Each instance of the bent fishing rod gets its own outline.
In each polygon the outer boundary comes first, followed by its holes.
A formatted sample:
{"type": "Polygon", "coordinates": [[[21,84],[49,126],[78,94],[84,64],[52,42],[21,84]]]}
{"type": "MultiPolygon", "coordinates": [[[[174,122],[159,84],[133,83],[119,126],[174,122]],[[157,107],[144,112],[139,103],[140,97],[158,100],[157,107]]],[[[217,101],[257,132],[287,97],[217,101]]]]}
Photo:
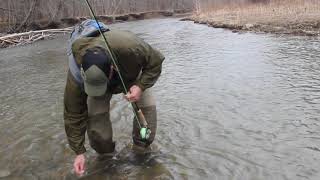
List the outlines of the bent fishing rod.
{"type": "MultiPolygon", "coordinates": [[[[108,42],[105,36],[93,10],[92,7],[88,1],[89,0],[85,0],[86,3],[88,7],[92,17],[97,24],[99,32],[103,38],[104,42],[105,42],[106,48],[111,57],[112,63],[119,75],[120,80],[125,92],[125,94],[128,94],[128,89],[127,89],[122,76],[118,64],[117,66],[117,61],[116,57],[112,51],[108,42]]],[[[148,124],[145,118],[143,113],[139,107],[138,106],[136,102],[130,102],[130,103],[132,106],[134,114],[134,116],[140,128],[140,136],[143,140],[147,140],[150,137],[151,131],[148,127],[148,124]]]]}

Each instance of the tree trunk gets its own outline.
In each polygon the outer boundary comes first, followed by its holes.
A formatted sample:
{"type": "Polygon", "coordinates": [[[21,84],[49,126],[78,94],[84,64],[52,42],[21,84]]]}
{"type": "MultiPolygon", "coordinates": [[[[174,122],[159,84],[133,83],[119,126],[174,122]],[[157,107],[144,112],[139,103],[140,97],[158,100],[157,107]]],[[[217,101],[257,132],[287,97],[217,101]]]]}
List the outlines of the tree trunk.
{"type": "Polygon", "coordinates": [[[13,31],[18,32],[26,25],[32,14],[32,13],[34,10],[38,1],[39,0],[33,0],[32,4],[31,5],[27,15],[23,21],[23,22],[13,31]]]}

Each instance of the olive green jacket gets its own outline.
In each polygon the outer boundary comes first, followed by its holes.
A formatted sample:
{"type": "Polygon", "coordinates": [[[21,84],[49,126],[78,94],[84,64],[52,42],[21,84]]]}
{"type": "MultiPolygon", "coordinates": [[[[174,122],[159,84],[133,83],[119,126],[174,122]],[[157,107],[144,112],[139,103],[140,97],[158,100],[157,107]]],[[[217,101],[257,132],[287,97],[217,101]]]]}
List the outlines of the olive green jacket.
{"type": "MultiPolygon", "coordinates": [[[[128,89],[131,85],[138,85],[143,90],[144,90],[153,86],[161,74],[162,64],[164,57],[161,53],[132,33],[125,31],[114,30],[103,33],[105,34],[112,51],[116,57],[121,74],[128,89]]],[[[72,74],[69,70],[64,97],[64,116],[65,128],[69,144],[72,150],[77,154],[81,154],[86,151],[84,144],[88,113],[87,112],[87,96],[84,91],[83,84],[79,84],[72,75],[72,74]]],[[[104,48],[106,47],[102,37],[85,37],[75,41],[72,46],[72,51],[77,64],[82,63],[82,58],[88,48],[94,47],[98,46],[104,48]]],[[[123,89],[119,82],[117,87],[112,87],[108,90],[113,94],[123,92],[123,89]]]]}

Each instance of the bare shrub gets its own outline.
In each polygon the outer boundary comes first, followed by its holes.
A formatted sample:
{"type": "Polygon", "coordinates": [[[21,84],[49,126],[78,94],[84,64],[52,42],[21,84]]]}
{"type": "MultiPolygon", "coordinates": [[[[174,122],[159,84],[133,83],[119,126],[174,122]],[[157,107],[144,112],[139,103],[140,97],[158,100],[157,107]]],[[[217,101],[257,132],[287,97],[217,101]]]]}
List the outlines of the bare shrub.
{"type": "MultiPolygon", "coordinates": [[[[84,0],[1,0],[0,9],[0,30],[13,32],[26,30],[29,26],[41,24],[43,26],[54,24],[62,18],[69,18],[89,16],[89,12],[84,0]]],[[[170,11],[182,9],[192,9],[193,5],[193,0],[89,0],[93,8],[97,15],[108,15],[132,13],[149,11],[168,10],[170,11]]]]}
{"type": "MultiPolygon", "coordinates": [[[[262,3],[256,3],[259,1],[249,2],[231,2],[228,4],[220,4],[216,6],[208,5],[209,7],[196,16],[201,19],[210,19],[219,22],[219,21],[224,22],[236,24],[255,23],[263,22],[264,23],[283,23],[311,21],[319,21],[320,17],[320,1],[316,0],[272,0],[262,3]]],[[[201,6],[206,6],[205,3],[201,6]]]]}

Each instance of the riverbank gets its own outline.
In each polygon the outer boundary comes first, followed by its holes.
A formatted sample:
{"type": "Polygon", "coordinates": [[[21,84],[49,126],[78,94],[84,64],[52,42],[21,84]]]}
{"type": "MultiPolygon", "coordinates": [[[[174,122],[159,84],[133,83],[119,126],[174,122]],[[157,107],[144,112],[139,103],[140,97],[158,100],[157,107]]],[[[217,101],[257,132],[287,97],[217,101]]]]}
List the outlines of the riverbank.
{"type": "MultiPolygon", "coordinates": [[[[16,33],[10,34],[0,33],[0,48],[4,48],[21,45],[33,43],[33,42],[45,39],[53,38],[56,34],[67,33],[71,32],[73,26],[87,19],[92,17],[77,17],[75,18],[63,18],[58,21],[53,22],[41,21],[35,22],[30,25],[27,29],[31,31],[20,33],[16,33]]],[[[120,23],[124,22],[140,20],[155,18],[174,17],[183,17],[190,16],[190,11],[186,10],[176,10],[172,11],[159,11],[145,12],[135,13],[116,15],[101,15],[97,16],[98,20],[106,24],[120,23]]]]}
{"type": "Polygon", "coordinates": [[[224,28],[232,30],[234,32],[248,31],[281,34],[287,34],[307,36],[320,36],[320,2],[316,1],[305,1],[297,0],[294,2],[284,1],[267,4],[253,4],[238,6],[228,6],[217,9],[212,9],[209,11],[197,13],[193,14],[191,17],[182,19],[183,20],[189,20],[201,24],[205,24],[211,27],[218,28],[224,28]]]}

